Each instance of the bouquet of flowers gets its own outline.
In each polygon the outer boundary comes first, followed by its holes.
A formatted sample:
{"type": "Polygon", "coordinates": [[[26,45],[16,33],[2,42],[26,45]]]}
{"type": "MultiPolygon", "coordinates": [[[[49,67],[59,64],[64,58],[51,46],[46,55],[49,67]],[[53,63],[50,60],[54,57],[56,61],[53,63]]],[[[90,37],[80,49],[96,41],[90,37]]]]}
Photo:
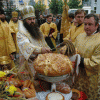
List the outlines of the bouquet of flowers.
{"type": "MultiPolygon", "coordinates": [[[[1,71],[0,72],[0,100],[1,100],[1,98],[5,100],[7,99],[8,100],[19,100],[17,99],[25,100],[25,98],[22,98],[25,96],[16,90],[18,90],[17,87],[16,88],[13,84],[9,84],[9,82],[7,80],[6,74],[7,75],[5,72],[1,71]]],[[[9,79],[10,79],[10,78],[9,77],[9,79]]]]}
{"type": "MultiPolygon", "coordinates": [[[[16,76],[16,75],[10,73],[10,74],[8,73],[12,71],[0,71],[0,100],[25,100],[31,98],[33,98],[31,100],[34,98],[35,100],[36,96],[36,93],[33,82],[30,80],[24,80],[26,81],[21,80],[17,77],[16,76]]],[[[25,73],[26,72],[21,72],[21,74],[25,73]]]]}

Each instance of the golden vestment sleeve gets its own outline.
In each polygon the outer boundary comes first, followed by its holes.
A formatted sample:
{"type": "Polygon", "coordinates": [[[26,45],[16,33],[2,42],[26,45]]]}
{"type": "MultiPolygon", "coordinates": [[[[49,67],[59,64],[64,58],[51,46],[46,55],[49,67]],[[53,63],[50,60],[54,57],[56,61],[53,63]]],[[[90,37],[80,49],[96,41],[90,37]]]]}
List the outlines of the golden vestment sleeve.
{"type": "Polygon", "coordinates": [[[64,39],[63,37],[64,42],[65,40],[69,40],[70,38],[70,31],[69,33],[64,39]]]}
{"type": "Polygon", "coordinates": [[[12,20],[10,20],[9,25],[11,32],[12,33],[17,33],[18,31],[18,20],[15,24],[12,20]]]}
{"type": "Polygon", "coordinates": [[[42,47],[37,46],[31,43],[27,37],[23,34],[22,35],[19,31],[17,34],[17,41],[19,49],[22,54],[25,58],[26,59],[28,60],[29,58],[32,54],[34,51],[34,54],[41,53],[41,49],[42,47]]]}
{"type": "Polygon", "coordinates": [[[43,23],[40,27],[40,31],[41,30],[43,35],[48,36],[48,32],[43,31],[45,30],[45,25],[43,23]]]}
{"type": "Polygon", "coordinates": [[[7,36],[6,43],[6,44],[8,48],[7,49],[8,55],[14,52],[16,52],[16,50],[13,39],[11,35],[11,30],[10,32],[9,26],[4,26],[3,28],[5,36],[7,36]]]}
{"type": "Polygon", "coordinates": [[[9,26],[11,33],[15,33],[11,25],[9,23],[9,26]]]}
{"type": "Polygon", "coordinates": [[[99,43],[98,47],[96,47],[94,52],[90,58],[84,58],[84,65],[85,65],[87,70],[96,71],[98,71],[98,65],[100,65],[100,45],[99,43]]]}
{"type": "Polygon", "coordinates": [[[16,49],[16,53],[19,53],[19,49],[17,43],[17,42],[16,38],[17,40],[16,35],[18,31],[18,20],[15,24],[11,19],[9,23],[10,30],[12,34],[11,34],[13,38],[16,49]]]}
{"type": "Polygon", "coordinates": [[[70,34],[72,42],[75,42],[76,38],[80,33],[84,33],[85,32],[84,29],[84,24],[80,25],[82,26],[76,27],[77,26],[72,27],[72,30],[71,28],[70,34]]]}
{"type": "Polygon", "coordinates": [[[74,26],[71,28],[69,33],[64,39],[64,40],[68,40],[71,39],[74,44],[76,39],[76,38],[80,33],[84,33],[84,24],[82,24],[82,25],[78,27],[74,26]]]}
{"type": "Polygon", "coordinates": [[[11,20],[10,21],[8,25],[11,32],[12,33],[14,33],[14,31],[12,27],[13,26],[11,20]]]}
{"type": "Polygon", "coordinates": [[[12,38],[10,29],[8,29],[9,33],[8,31],[9,35],[8,34],[8,39],[7,43],[8,41],[8,46],[9,54],[14,53],[12,52],[16,52],[15,44],[14,43],[13,38],[12,38]]]}

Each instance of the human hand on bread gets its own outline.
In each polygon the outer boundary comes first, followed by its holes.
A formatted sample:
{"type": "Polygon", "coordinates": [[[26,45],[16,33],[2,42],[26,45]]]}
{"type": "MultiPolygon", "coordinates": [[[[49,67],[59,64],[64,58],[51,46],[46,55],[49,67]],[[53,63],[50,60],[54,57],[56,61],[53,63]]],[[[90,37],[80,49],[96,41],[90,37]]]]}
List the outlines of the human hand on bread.
{"type": "Polygon", "coordinates": [[[41,52],[42,54],[47,53],[52,53],[51,49],[50,48],[46,48],[44,46],[41,50],[41,52]]]}

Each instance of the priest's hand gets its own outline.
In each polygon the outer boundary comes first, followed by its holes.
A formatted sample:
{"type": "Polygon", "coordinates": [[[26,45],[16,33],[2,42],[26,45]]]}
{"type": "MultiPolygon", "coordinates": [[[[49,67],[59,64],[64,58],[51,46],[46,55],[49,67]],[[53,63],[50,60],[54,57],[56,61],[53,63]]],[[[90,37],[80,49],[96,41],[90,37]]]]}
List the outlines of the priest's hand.
{"type": "Polygon", "coordinates": [[[14,57],[11,53],[10,56],[13,61],[14,59],[14,57]]]}
{"type": "Polygon", "coordinates": [[[52,53],[51,49],[49,48],[45,48],[45,47],[41,49],[41,52],[42,54],[47,53],[52,53]]]}

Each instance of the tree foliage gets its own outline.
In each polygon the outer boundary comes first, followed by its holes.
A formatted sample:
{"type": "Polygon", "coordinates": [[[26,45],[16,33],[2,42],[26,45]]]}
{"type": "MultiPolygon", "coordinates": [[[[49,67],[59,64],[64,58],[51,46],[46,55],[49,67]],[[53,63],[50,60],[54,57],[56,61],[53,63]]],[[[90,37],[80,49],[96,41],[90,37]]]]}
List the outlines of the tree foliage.
{"type": "Polygon", "coordinates": [[[69,0],[68,5],[70,9],[77,8],[82,8],[82,4],[81,6],[80,3],[82,1],[76,0],[69,0]]]}
{"type": "Polygon", "coordinates": [[[46,5],[42,3],[42,0],[40,0],[36,3],[34,4],[36,5],[33,5],[35,9],[36,10],[37,10],[42,13],[45,11],[46,7],[46,5]]]}
{"type": "Polygon", "coordinates": [[[30,0],[29,5],[35,5],[35,1],[34,0],[30,0]]]}
{"type": "Polygon", "coordinates": [[[0,8],[4,7],[3,6],[3,4],[0,0],[0,8]]]}
{"type": "Polygon", "coordinates": [[[49,8],[52,14],[56,15],[57,14],[62,14],[63,8],[63,4],[64,4],[62,0],[52,0],[50,1],[49,2],[49,8]]]}

